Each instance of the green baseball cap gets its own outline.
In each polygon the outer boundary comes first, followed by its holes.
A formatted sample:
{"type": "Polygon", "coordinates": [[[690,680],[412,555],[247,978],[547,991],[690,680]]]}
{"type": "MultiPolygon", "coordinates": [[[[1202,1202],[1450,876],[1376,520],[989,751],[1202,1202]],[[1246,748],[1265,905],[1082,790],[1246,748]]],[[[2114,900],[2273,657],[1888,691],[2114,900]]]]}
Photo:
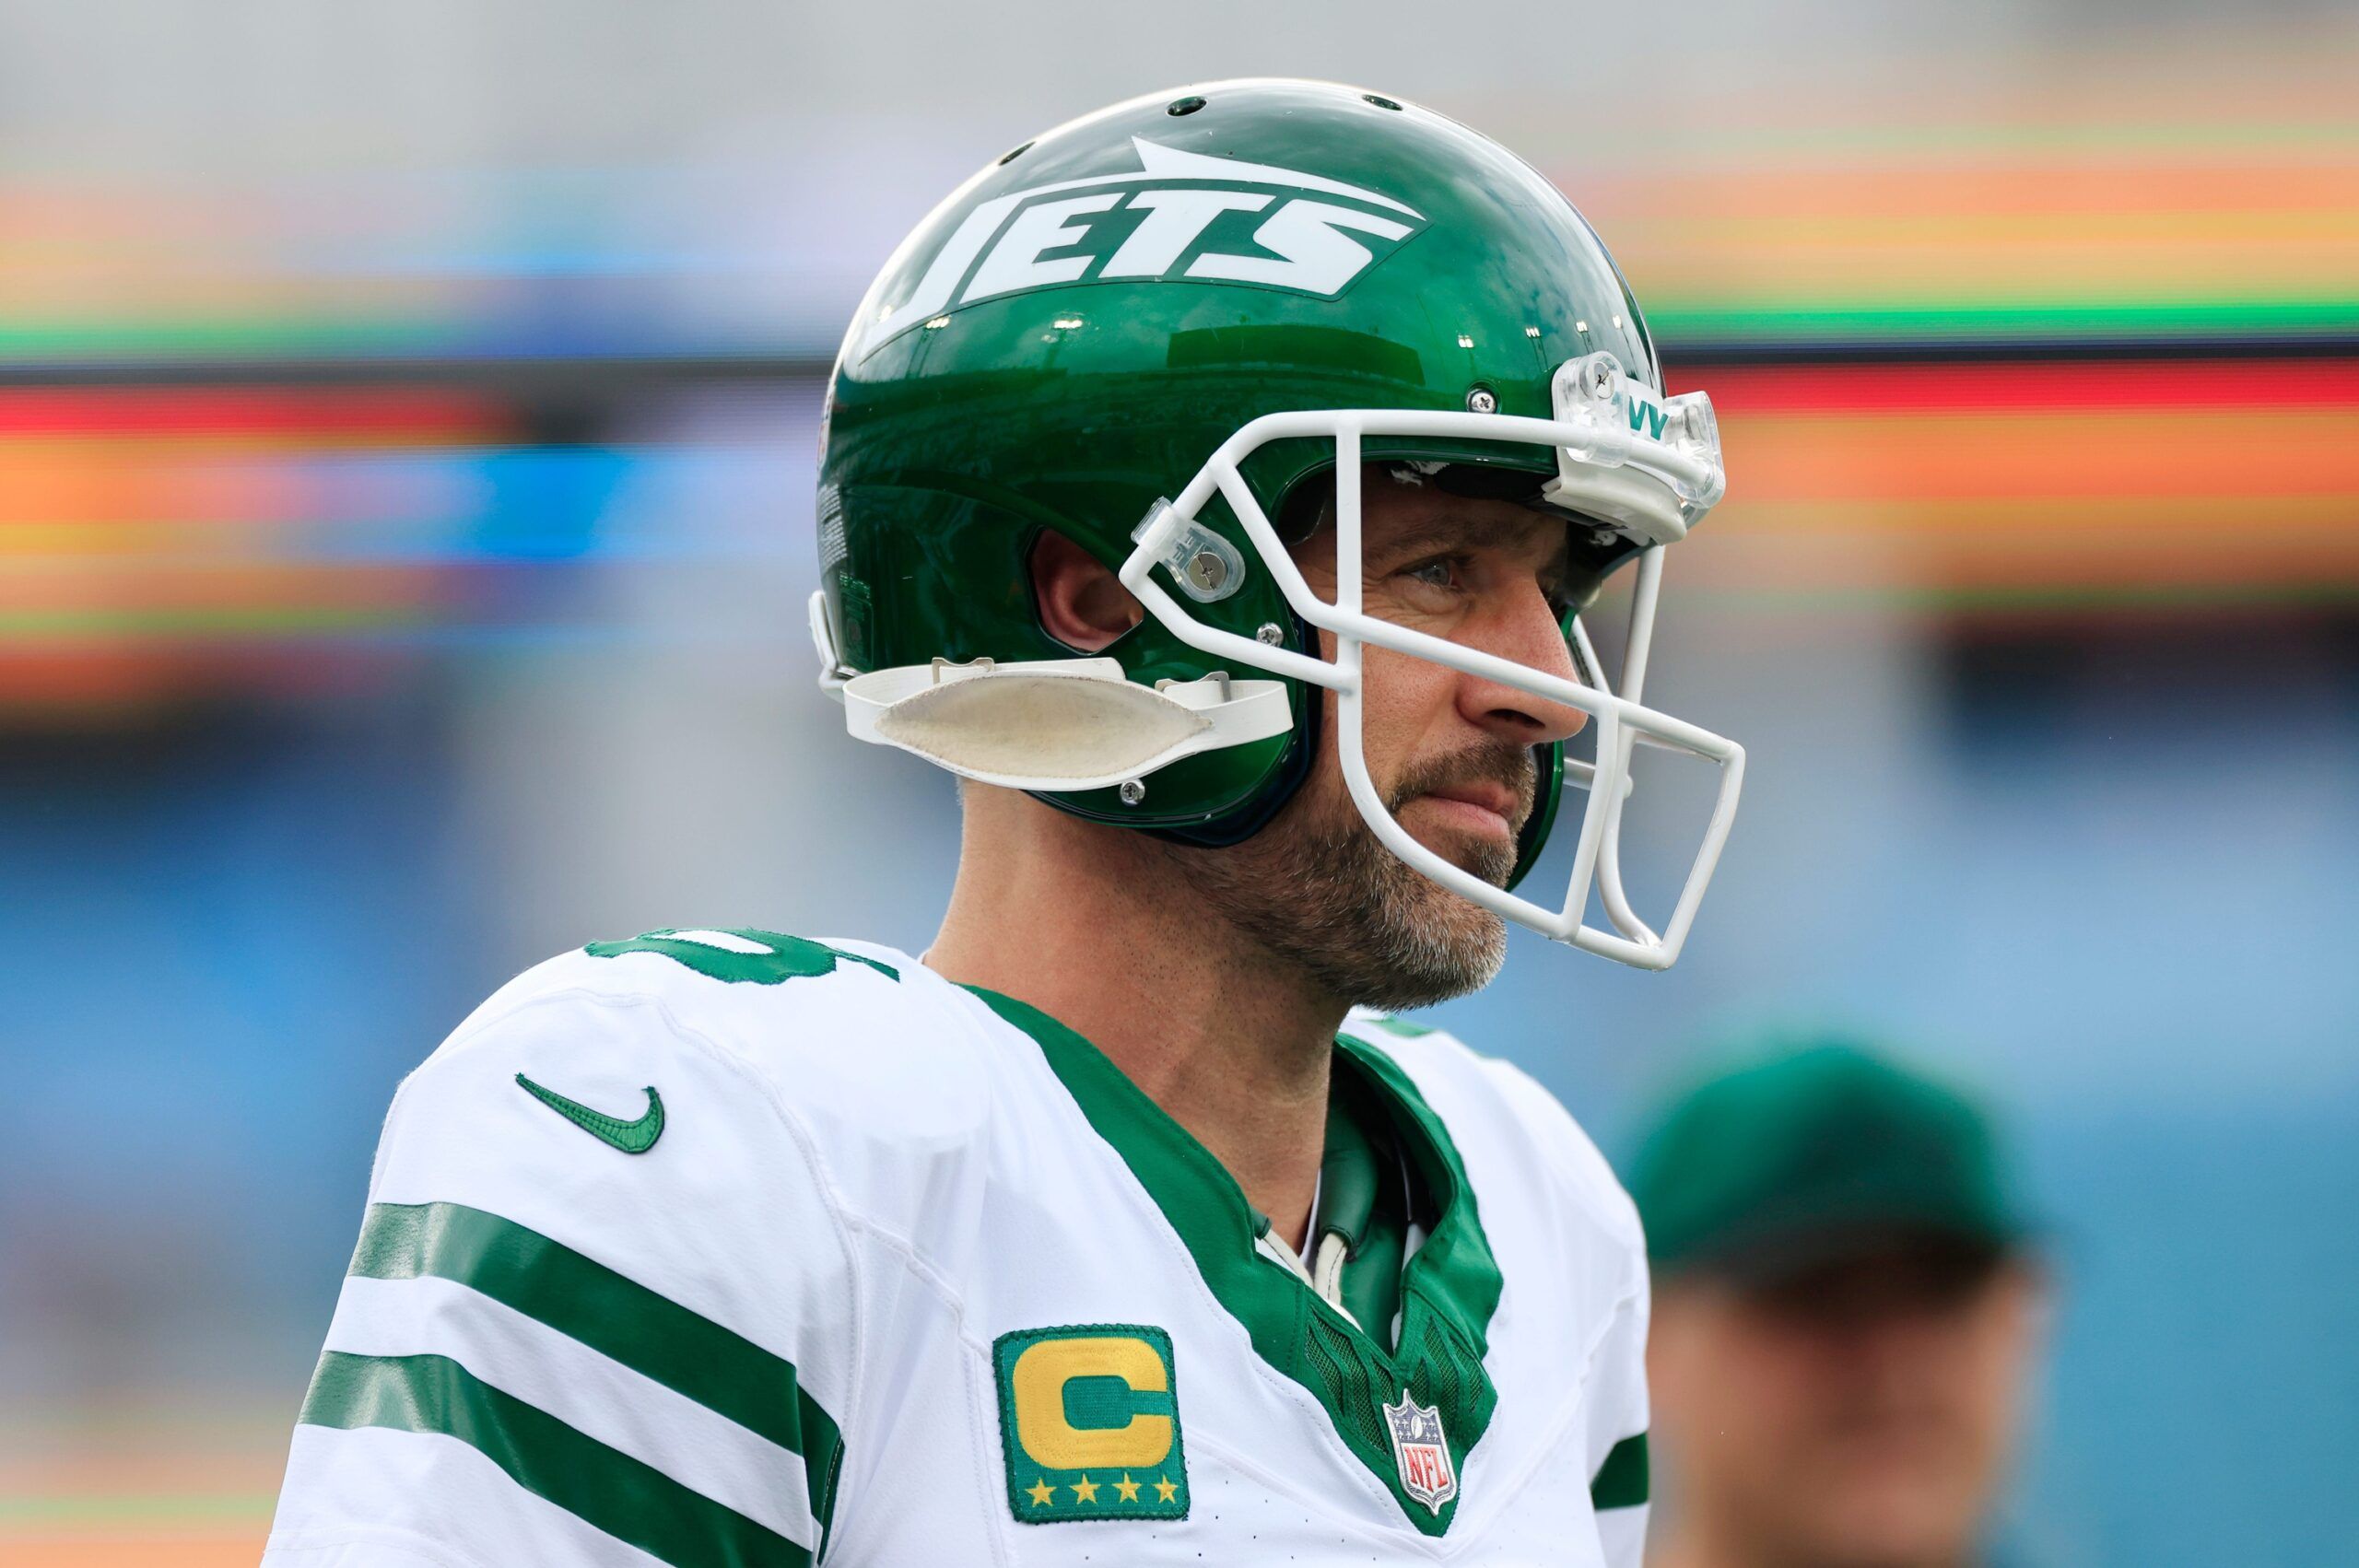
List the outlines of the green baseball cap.
{"type": "Polygon", "coordinates": [[[1988,1116],[1959,1091],[1847,1040],[1781,1041],[1677,1096],[1660,1110],[1631,1166],[1630,1187],[1645,1223],[1650,1258],[1661,1273],[1703,1269],[1756,1278],[1779,1274],[1907,1236],[1936,1239],[1998,1254],[2020,1245],[2029,1232],[1988,1116]]]}

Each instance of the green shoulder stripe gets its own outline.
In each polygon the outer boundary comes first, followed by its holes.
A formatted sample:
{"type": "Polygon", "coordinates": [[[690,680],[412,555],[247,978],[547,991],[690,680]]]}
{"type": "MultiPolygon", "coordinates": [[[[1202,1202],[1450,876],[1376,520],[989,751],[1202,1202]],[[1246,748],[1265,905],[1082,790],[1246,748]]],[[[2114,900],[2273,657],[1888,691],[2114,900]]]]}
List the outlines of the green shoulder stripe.
{"type": "Polygon", "coordinates": [[[860,964],[898,982],[900,977],[897,967],[867,956],[805,939],[754,928],[737,928],[703,932],[666,930],[645,933],[630,940],[589,942],[583,950],[593,957],[615,958],[628,954],[647,953],[666,956],[705,977],[727,983],[780,984],[788,980],[829,975],[843,962],[860,964]],[[710,937],[728,938],[739,946],[717,945],[710,937]]]}
{"type": "Polygon", "coordinates": [[[800,1384],[796,1366],[760,1346],[545,1235],[488,1212],[456,1203],[370,1205],[348,1273],[391,1281],[432,1275],[457,1282],[527,1315],[804,1457],[811,1510],[824,1529],[830,1521],[843,1448],[839,1424],[800,1384]]]}
{"type": "Polygon", "coordinates": [[[434,1355],[371,1357],[330,1351],[322,1357],[299,1418],[306,1424],[342,1429],[375,1428],[448,1435],[484,1453],[520,1486],[675,1568],[807,1568],[812,1553],[791,1540],[475,1377],[452,1359],[434,1355]]]}
{"type": "Polygon", "coordinates": [[[1593,1479],[1590,1489],[1593,1508],[1599,1512],[1644,1504],[1649,1500],[1650,1480],[1647,1433],[1641,1433],[1615,1443],[1593,1479]]]}

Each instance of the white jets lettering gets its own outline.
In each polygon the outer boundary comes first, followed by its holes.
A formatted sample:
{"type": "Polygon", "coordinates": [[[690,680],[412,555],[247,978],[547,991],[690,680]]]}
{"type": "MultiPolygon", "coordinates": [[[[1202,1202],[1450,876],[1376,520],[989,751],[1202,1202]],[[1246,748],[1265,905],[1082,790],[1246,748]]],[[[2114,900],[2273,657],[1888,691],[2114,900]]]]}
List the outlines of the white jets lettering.
{"type": "Polygon", "coordinates": [[[1161,276],[1224,211],[1262,211],[1273,199],[1270,195],[1245,192],[1180,188],[1140,191],[1130,199],[1130,207],[1149,209],[1144,218],[1097,275],[1108,279],[1161,276]]]}
{"type": "Polygon", "coordinates": [[[1328,297],[1342,291],[1377,259],[1375,252],[1354,233],[1397,244],[1424,226],[1423,214],[1391,197],[1336,180],[1268,165],[1182,151],[1133,138],[1138,170],[1084,177],[1017,191],[977,204],[908,282],[915,259],[896,258],[862,311],[863,329],[850,352],[861,357],[921,322],[974,302],[1033,288],[1101,278],[1251,283],[1328,297]],[[1215,227],[1226,215],[1265,213],[1250,238],[1259,253],[1244,253],[1237,238],[1220,241],[1215,227]],[[1348,207],[1302,192],[1359,203],[1348,207]],[[1236,187],[1278,187],[1288,195],[1236,187]]]}
{"type": "Polygon", "coordinates": [[[1077,279],[1086,271],[1093,258],[1083,254],[1041,261],[1041,252],[1074,246],[1086,237],[1086,227],[1066,221],[1076,215],[1103,212],[1121,199],[1119,192],[1040,204],[1021,210],[996,244],[985,253],[961,299],[965,303],[993,295],[1077,279]]]}
{"type": "Polygon", "coordinates": [[[1325,296],[1338,291],[1373,259],[1370,250],[1340,230],[1352,229],[1397,241],[1412,232],[1411,226],[1384,217],[1308,199],[1297,199],[1280,208],[1254,232],[1254,243],[1277,253],[1279,259],[1206,252],[1188,268],[1188,276],[1262,283],[1325,296]]]}

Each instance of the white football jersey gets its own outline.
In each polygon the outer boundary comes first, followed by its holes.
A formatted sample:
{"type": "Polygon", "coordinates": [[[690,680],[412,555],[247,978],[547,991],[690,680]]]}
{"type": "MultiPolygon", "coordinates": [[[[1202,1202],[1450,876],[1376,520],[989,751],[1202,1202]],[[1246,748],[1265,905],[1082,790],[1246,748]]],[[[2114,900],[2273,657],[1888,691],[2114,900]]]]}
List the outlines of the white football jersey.
{"type": "Polygon", "coordinates": [[[756,931],[682,930],[594,945],[534,968],[489,999],[403,1084],[383,1129],[363,1229],[298,1427],[265,1562],[271,1568],[833,1565],[1465,1562],[1637,1568],[1646,1513],[1645,1261],[1635,1210],[1566,1111],[1526,1076],[1438,1033],[1356,1014],[1335,1061],[1383,1106],[1436,1208],[1401,1274],[1394,1329],[1375,1340],[1257,1239],[1257,1218],[1223,1166],[1084,1039],[1020,1002],[955,986],[899,952],[756,931]]]}

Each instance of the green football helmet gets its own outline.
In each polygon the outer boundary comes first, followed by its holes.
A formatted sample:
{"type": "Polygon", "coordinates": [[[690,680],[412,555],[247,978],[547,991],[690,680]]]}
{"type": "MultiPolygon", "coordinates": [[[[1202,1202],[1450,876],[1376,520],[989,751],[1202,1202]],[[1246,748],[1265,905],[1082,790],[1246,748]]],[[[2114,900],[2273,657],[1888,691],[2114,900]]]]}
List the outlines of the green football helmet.
{"type": "Polygon", "coordinates": [[[1071,123],[1006,152],[950,196],[900,245],[867,294],[835,365],[823,427],[818,509],[822,586],[811,603],[825,685],[844,701],[854,735],[914,752],[965,777],[1027,790],[1074,814],[1213,848],[1242,841],[1272,818],[1303,782],[1320,740],[1320,686],[1334,690],[1343,767],[1356,804],[1393,853],[1479,905],[1584,949],[1653,969],[1675,960],[1734,814],[1743,749],[1639,702],[1664,546],[1680,540],[1723,491],[1717,424],[1703,393],[1668,397],[1637,303],[1593,230],[1556,189],[1504,148],[1438,113],[1331,83],[1256,79],[1139,98],[1071,123]],[[1420,656],[1590,713],[1594,762],[1539,747],[1541,791],[1505,890],[1419,845],[1387,811],[1360,755],[1359,663],[1364,643],[1420,656]],[[1564,626],[1581,680],[1573,682],[1363,614],[1356,569],[1362,463],[1393,464],[1401,476],[1556,509],[1566,516],[1575,577],[1564,626]],[[1642,741],[1715,761],[1721,783],[1700,851],[1661,934],[1639,919],[1621,889],[1619,835],[1633,745],[1642,741]],[[1117,572],[1148,614],[1108,649],[1084,658],[1043,630],[1031,592],[1028,554],[1044,530],[1057,532],[1117,572]],[[1565,782],[1589,790],[1567,898],[1552,908],[1516,891],[1555,824],[1565,782]],[[1631,639],[1614,693],[1577,616],[1609,574],[1637,561],[1631,639]],[[1339,543],[1337,600],[1313,597],[1286,550],[1312,520],[1332,516],[1339,543]],[[1593,887],[1612,929],[1586,923],[1593,887]]]}

